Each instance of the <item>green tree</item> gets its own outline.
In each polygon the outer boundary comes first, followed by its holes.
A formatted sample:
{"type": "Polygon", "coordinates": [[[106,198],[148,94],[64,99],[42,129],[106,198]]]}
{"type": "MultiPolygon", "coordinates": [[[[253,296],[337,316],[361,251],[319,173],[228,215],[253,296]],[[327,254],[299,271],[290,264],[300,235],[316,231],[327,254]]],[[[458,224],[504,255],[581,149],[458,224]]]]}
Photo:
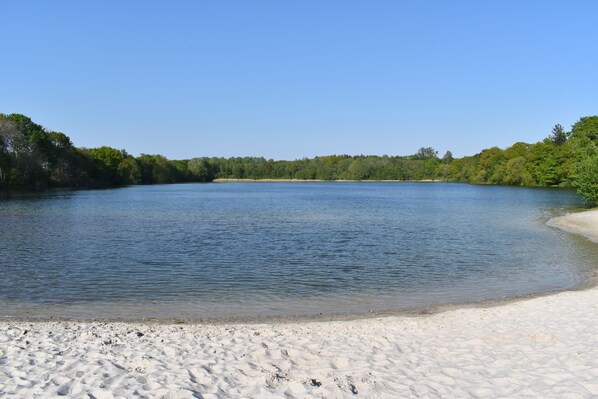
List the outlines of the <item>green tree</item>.
{"type": "Polygon", "coordinates": [[[556,124],[553,128],[549,137],[550,141],[556,145],[560,146],[564,144],[567,140],[568,139],[568,135],[565,131],[562,125],[558,124],[556,124]]]}
{"type": "Polygon", "coordinates": [[[531,176],[526,169],[526,160],[524,156],[520,156],[508,160],[505,166],[505,172],[503,182],[509,185],[532,185],[533,181],[531,176]]]}
{"type": "Polygon", "coordinates": [[[527,157],[529,150],[530,145],[526,143],[522,142],[517,142],[508,148],[504,150],[504,154],[507,159],[511,159],[519,157],[527,157]]]}
{"type": "Polygon", "coordinates": [[[485,150],[480,153],[478,167],[475,176],[474,183],[480,183],[501,184],[504,173],[504,168],[502,164],[505,160],[504,152],[499,147],[494,147],[485,150]]]}
{"type": "Polygon", "coordinates": [[[97,183],[104,185],[118,185],[137,184],[141,182],[141,171],[139,166],[135,159],[124,150],[119,150],[106,146],[97,148],[87,149],[84,151],[92,162],[93,168],[90,172],[91,178],[97,183]]]}
{"type": "Polygon", "coordinates": [[[431,147],[421,147],[414,156],[415,159],[424,160],[437,157],[438,151],[435,150],[431,147]]]}
{"type": "Polygon", "coordinates": [[[15,159],[15,140],[18,136],[20,134],[15,124],[7,120],[0,119],[0,185],[7,184],[11,174],[15,159]]]}
{"type": "Polygon", "coordinates": [[[141,182],[144,184],[162,184],[175,182],[175,168],[164,156],[158,155],[141,154],[137,159],[140,168],[141,176],[141,182]]]}
{"type": "Polygon", "coordinates": [[[134,158],[125,153],[125,155],[118,165],[117,170],[118,180],[118,184],[124,184],[126,185],[137,184],[141,182],[141,172],[138,164],[134,158]]]}
{"type": "Polygon", "coordinates": [[[433,179],[437,178],[435,173],[437,169],[437,168],[441,161],[437,158],[436,157],[432,157],[427,159],[426,159],[423,164],[422,174],[421,175],[421,179],[433,179]]]}
{"type": "Polygon", "coordinates": [[[572,126],[571,135],[571,140],[575,157],[575,161],[573,166],[574,174],[574,184],[588,206],[598,205],[598,116],[592,116],[590,117],[583,117],[572,126]]]}
{"type": "Polygon", "coordinates": [[[580,160],[575,166],[575,184],[578,192],[582,197],[587,206],[594,206],[598,205],[598,154],[594,154],[580,160]]]}
{"type": "Polygon", "coordinates": [[[348,167],[347,174],[350,180],[366,180],[370,179],[373,173],[373,169],[371,164],[365,159],[361,158],[357,158],[352,161],[348,167]]]}
{"type": "Polygon", "coordinates": [[[12,184],[21,186],[34,185],[43,185],[48,179],[49,171],[51,167],[51,160],[52,146],[43,127],[33,122],[30,118],[20,114],[12,114],[8,115],[0,114],[0,122],[3,122],[3,138],[4,156],[11,159],[10,178],[12,184]]]}
{"type": "Polygon", "coordinates": [[[200,182],[208,181],[213,179],[213,177],[210,164],[206,158],[194,158],[188,161],[188,171],[191,176],[193,181],[202,181],[200,182]]]}

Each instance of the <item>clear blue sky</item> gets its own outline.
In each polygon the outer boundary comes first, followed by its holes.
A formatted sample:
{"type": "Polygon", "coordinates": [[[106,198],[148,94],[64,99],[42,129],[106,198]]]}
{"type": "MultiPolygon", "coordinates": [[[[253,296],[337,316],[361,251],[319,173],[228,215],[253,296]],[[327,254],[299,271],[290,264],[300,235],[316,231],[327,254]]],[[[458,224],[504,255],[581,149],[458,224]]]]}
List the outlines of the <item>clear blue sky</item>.
{"type": "Polygon", "coordinates": [[[492,146],[506,147],[517,141],[536,142],[547,136],[556,122],[568,128],[581,116],[598,114],[598,1],[590,1],[246,1],[29,1],[3,0],[0,15],[0,113],[24,113],[47,128],[67,133],[76,145],[88,147],[107,145],[133,153],[160,153],[173,160],[201,156],[262,156],[279,160],[330,154],[374,154],[405,155],[415,153],[420,146],[432,146],[442,154],[449,149],[457,156],[470,155],[492,146]]]}

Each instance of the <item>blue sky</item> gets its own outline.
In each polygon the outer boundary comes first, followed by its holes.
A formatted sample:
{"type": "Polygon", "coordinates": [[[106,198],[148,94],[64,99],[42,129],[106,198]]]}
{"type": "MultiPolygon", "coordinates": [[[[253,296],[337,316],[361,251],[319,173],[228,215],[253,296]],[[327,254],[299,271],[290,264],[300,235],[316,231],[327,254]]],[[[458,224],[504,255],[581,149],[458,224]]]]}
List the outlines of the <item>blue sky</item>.
{"type": "Polygon", "coordinates": [[[3,1],[0,16],[0,113],[24,113],[49,129],[65,132],[77,146],[91,147],[107,145],[133,153],[160,153],[173,160],[201,156],[262,156],[281,160],[332,154],[370,154],[409,155],[422,146],[432,146],[442,154],[449,149],[457,156],[470,155],[492,146],[506,147],[517,141],[536,142],[547,136],[556,122],[568,128],[581,116],[598,114],[598,2],[590,1],[221,1],[3,1]]]}

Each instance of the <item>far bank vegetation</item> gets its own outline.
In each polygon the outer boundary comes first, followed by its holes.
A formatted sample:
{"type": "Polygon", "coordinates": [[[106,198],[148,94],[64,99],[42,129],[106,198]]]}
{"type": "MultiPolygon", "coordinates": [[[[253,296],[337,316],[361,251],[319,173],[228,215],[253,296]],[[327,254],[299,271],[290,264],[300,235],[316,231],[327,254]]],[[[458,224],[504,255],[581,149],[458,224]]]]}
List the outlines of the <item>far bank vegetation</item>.
{"type": "Polygon", "coordinates": [[[313,180],[438,180],[479,184],[575,187],[588,205],[598,205],[598,116],[583,117],[568,130],[557,124],[542,142],[531,144],[519,142],[505,149],[493,147],[471,156],[455,159],[449,151],[441,156],[432,147],[423,147],[415,154],[407,156],[347,155],[333,155],[287,161],[266,159],[261,157],[245,157],[227,158],[201,157],[185,160],[169,160],[163,156],[145,154],[135,157],[125,151],[105,146],[97,148],[77,148],[64,133],[47,130],[22,114],[0,114],[0,188],[88,187],[187,182],[208,182],[217,179],[285,179],[313,180]]]}

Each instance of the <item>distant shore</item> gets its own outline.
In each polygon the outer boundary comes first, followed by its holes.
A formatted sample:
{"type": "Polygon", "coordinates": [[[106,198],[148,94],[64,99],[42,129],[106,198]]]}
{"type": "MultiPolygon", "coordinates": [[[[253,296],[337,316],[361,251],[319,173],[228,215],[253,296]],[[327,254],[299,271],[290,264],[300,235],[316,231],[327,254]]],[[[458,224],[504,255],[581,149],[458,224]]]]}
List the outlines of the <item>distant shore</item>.
{"type": "Polygon", "coordinates": [[[211,181],[217,183],[240,182],[374,182],[416,182],[431,183],[446,182],[446,180],[434,180],[430,179],[416,180],[332,180],[310,179],[248,179],[226,178],[218,178],[211,181]]]}

